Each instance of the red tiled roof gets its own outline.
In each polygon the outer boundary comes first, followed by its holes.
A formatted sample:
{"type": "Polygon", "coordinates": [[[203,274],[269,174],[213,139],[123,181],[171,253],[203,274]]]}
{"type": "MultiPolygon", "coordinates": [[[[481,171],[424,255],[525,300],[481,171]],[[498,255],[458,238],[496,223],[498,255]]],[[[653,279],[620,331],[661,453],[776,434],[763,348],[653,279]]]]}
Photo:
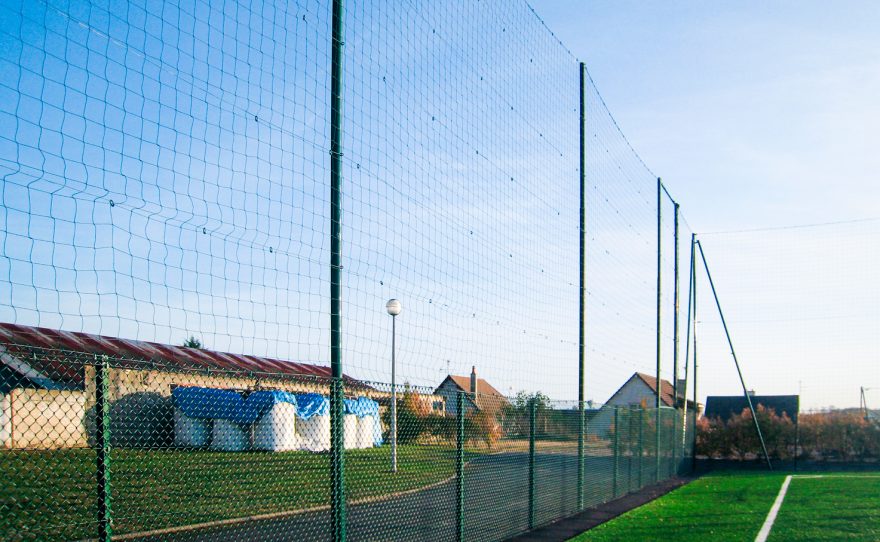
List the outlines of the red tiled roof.
{"type": "MultiPolygon", "coordinates": [[[[674,405],[673,388],[672,384],[668,381],[664,379],[661,379],[661,402],[665,405],[670,407],[674,405]]],[[[657,392],[657,378],[643,373],[637,372],[636,374],[652,391],[655,396],[657,392]]],[[[650,407],[656,405],[647,405],[650,407]]]]}
{"type": "MultiPolygon", "coordinates": [[[[477,383],[476,406],[481,410],[489,409],[494,410],[504,405],[509,403],[506,397],[484,379],[478,378],[477,383]]],[[[464,376],[448,375],[448,379],[452,381],[461,391],[471,393],[470,383],[471,381],[470,376],[464,376]]]]}
{"type": "MultiPolygon", "coordinates": [[[[159,370],[212,370],[231,373],[278,375],[312,378],[331,378],[331,369],[327,366],[287,361],[270,358],[208,350],[67,331],[5,323],[0,323],[0,345],[7,354],[21,361],[38,373],[64,386],[82,388],[84,379],[84,367],[94,355],[108,355],[114,360],[114,365],[144,368],[148,367],[159,370]]],[[[364,388],[369,386],[344,375],[345,384],[364,388]]],[[[14,360],[3,359],[3,363],[14,360]]]]}

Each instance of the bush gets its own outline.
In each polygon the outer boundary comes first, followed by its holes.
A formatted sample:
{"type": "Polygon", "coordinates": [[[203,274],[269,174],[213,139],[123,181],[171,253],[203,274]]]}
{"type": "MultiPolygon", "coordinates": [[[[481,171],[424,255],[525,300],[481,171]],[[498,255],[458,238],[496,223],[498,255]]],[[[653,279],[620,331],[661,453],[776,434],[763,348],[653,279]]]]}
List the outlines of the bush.
{"type": "MultiPolygon", "coordinates": [[[[455,445],[457,440],[457,417],[432,413],[427,403],[421,400],[416,393],[406,389],[397,402],[397,439],[399,444],[434,443],[444,443],[455,445]]],[[[502,427],[498,420],[498,413],[486,411],[473,411],[466,414],[464,422],[466,439],[470,442],[476,442],[492,448],[502,436],[502,427]]],[[[390,431],[391,421],[391,408],[385,410],[383,417],[384,426],[390,431]]],[[[390,438],[388,433],[386,439],[390,438]]]]}
{"type": "MultiPolygon", "coordinates": [[[[399,444],[408,444],[417,442],[426,431],[429,425],[427,418],[431,417],[430,409],[413,391],[407,390],[397,400],[397,440],[399,444]]],[[[389,432],[385,439],[390,438],[391,419],[391,410],[389,407],[384,413],[383,418],[384,424],[389,432]]]]}
{"type": "Polygon", "coordinates": [[[473,411],[468,413],[465,417],[465,434],[468,441],[480,443],[491,449],[500,439],[502,435],[502,428],[495,413],[483,410],[485,411],[473,411]]]}
{"type": "MultiPolygon", "coordinates": [[[[775,459],[792,459],[796,456],[816,460],[859,460],[880,458],[880,424],[867,420],[857,411],[836,411],[800,414],[798,428],[787,415],[778,416],[773,410],[758,405],[757,416],[769,455],[775,459]]],[[[762,456],[750,409],[745,409],[739,414],[731,417],[726,423],[717,418],[713,419],[701,418],[697,423],[696,445],[698,454],[714,458],[743,459],[762,456]]]]}
{"type": "Polygon", "coordinates": [[[801,453],[808,458],[819,460],[834,460],[873,459],[880,458],[880,426],[874,421],[867,420],[857,411],[835,411],[805,414],[800,418],[800,433],[801,453]]]}

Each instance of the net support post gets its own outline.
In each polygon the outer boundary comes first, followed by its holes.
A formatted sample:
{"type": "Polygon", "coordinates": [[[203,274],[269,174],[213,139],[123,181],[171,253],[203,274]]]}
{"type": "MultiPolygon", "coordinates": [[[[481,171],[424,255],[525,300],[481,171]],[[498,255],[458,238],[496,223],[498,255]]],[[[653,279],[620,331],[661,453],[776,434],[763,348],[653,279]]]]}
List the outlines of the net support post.
{"type": "Polygon", "coordinates": [[[332,0],[330,123],[330,336],[331,371],[332,375],[330,403],[331,430],[330,473],[331,537],[333,542],[344,542],[346,538],[346,510],[344,456],[344,429],[341,315],[341,274],[342,166],[343,68],[345,0],[332,0]]]}
{"type": "Polygon", "coordinates": [[[656,381],[655,446],[655,481],[659,483],[661,461],[660,450],[661,440],[660,431],[662,396],[661,363],[662,351],[662,337],[661,333],[662,313],[662,192],[663,188],[662,181],[658,176],[657,181],[657,274],[656,297],[656,381]]]}
{"type": "Polygon", "coordinates": [[[691,468],[692,472],[696,472],[697,462],[697,451],[696,447],[697,441],[697,418],[699,414],[698,391],[698,382],[697,327],[697,291],[696,268],[696,235],[692,233],[691,240],[691,279],[692,283],[691,292],[692,313],[691,317],[691,321],[693,329],[692,333],[693,349],[693,395],[694,411],[691,425],[692,429],[691,468]]]}
{"type": "Polygon", "coordinates": [[[97,514],[98,542],[111,542],[112,536],[111,475],[110,442],[111,437],[109,405],[108,397],[109,391],[109,378],[108,355],[95,356],[96,365],[95,378],[95,415],[96,423],[95,444],[96,454],[97,514]]]}
{"type": "Polygon", "coordinates": [[[586,120],[585,87],[586,66],[582,61],[579,65],[580,91],[580,115],[579,130],[580,134],[579,179],[580,198],[579,225],[579,336],[578,359],[579,368],[578,389],[578,449],[577,472],[577,510],[584,510],[584,496],[585,448],[584,444],[585,434],[585,295],[586,288],[585,279],[586,223],[586,186],[585,165],[586,157],[586,143],[585,124],[586,120]]]}
{"type": "Polygon", "coordinates": [[[674,276],[673,307],[673,403],[673,418],[672,439],[671,456],[673,464],[673,469],[677,470],[678,446],[676,442],[678,433],[676,420],[679,396],[679,356],[680,340],[679,336],[680,330],[679,316],[680,312],[680,282],[679,261],[680,257],[679,230],[680,205],[675,201],[674,206],[674,276]]]}

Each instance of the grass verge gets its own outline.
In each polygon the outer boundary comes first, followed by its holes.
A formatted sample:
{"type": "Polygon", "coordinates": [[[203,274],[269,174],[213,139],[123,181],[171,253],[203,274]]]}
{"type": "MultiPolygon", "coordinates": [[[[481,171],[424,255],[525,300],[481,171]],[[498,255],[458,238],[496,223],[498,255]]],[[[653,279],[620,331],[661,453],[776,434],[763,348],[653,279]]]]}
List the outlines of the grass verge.
{"type": "MultiPolygon", "coordinates": [[[[115,534],[119,534],[326,505],[329,501],[329,455],[303,452],[249,452],[233,453],[175,450],[135,450],[119,449],[111,452],[112,504],[115,534]]],[[[40,539],[79,539],[96,536],[95,454],[94,450],[60,450],[56,451],[0,451],[0,470],[4,478],[0,490],[0,540],[40,539]]],[[[400,472],[390,475],[390,450],[386,447],[347,451],[346,456],[347,498],[354,500],[400,492],[435,483],[454,475],[455,449],[439,446],[400,446],[399,451],[400,472]]]]}

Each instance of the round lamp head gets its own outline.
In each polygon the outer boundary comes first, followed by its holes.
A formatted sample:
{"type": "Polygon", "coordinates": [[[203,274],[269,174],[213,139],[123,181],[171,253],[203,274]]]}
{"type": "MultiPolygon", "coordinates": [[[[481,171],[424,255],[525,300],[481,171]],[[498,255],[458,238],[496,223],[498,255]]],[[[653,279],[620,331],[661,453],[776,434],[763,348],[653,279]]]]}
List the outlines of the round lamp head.
{"type": "Polygon", "coordinates": [[[396,299],[390,299],[386,304],[386,309],[388,313],[393,316],[399,315],[402,309],[401,303],[396,299]]]}

